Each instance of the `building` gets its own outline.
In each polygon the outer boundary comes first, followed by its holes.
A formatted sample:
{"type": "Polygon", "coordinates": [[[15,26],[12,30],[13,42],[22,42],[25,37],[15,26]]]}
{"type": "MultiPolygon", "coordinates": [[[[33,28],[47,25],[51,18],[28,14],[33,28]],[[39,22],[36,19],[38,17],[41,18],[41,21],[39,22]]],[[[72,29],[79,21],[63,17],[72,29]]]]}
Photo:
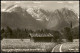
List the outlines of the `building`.
{"type": "Polygon", "coordinates": [[[62,42],[67,42],[67,39],[62,39],[62,42]]]}
{"type": "Polygon", "coordinates": [[[79,39],[73,39],[73,42],[79,42],[79,39]]]}
{"type": "Polygon", "coordinates": [[[32,42],[52,42],[53,40],[53,35],[49,33],[50,34],[46,34],[34,33],[30,33],[30,38],[32,42]]]}

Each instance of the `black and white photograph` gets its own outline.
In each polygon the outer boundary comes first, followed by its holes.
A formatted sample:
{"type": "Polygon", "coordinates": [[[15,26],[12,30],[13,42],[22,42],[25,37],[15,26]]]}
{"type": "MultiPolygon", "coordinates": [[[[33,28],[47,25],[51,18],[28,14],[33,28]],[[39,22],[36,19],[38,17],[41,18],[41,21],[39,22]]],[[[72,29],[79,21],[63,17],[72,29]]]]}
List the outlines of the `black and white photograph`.
{"type": "Polygon", "coordinates": [[[79,1],[1,1],[1,50],[0,52],[4,53],[5,52],[10,52],[8,53],[15,52],[27,52],[25,53],[32,52],[79,52],[79,1]]]}

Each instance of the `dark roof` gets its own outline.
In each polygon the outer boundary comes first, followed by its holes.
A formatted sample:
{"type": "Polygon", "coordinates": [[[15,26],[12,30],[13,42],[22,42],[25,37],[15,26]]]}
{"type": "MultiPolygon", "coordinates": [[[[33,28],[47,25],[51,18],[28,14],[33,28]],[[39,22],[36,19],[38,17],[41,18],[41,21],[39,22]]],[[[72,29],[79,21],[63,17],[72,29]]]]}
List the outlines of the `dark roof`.
{"type": "Polygon", "coordinates": [[[48,34],[44,34],[36,33],[30,33],[30,36],[33,37],[53,37],[53,35],[49,33],[48,34]]]}

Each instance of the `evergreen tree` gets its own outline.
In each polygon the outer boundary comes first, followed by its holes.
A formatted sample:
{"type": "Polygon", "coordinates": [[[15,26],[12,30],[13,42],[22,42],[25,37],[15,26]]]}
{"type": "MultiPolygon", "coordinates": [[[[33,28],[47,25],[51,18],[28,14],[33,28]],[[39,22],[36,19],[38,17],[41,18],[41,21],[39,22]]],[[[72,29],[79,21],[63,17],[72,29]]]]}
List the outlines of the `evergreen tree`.
{"type": "Polygon", "coordinates": [[[8,32],[11,36],[12,34],[12,30],[8,25],[7,28],[7,34],[8,32]]]}
{"type": "Polygon", "coordinates": [[[61,42],[62,38],[61,40],[61,35],[59,31],[54,31],[53,29],[51,33],[53,36],[54,42],[61,42]]]}
{"type": "Polygon", "coordinates": [[[4,35],[3,33],[6,31],[3,29],[1,29],[1,41],[3,39],[4,35]]]}
{"type": "Polygon", "coordinates": [[[71,41],[72,43],[73,39],[71,28],[67,27],[65,29],[64,27],[64,32],[65,30],[64,34],[66,38],[70,43],[71,41]]]}
{"type": "Polygon", "coordinates": [[[1,30],[1,34],[5,32],[4,28],[2,29],[1,30]]]}

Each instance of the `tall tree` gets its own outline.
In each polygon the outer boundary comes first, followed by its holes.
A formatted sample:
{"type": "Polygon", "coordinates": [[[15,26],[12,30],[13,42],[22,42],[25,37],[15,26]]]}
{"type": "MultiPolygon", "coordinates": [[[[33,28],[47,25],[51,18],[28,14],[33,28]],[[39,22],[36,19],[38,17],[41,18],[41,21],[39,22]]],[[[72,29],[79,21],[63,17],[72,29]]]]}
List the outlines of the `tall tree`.
{"type": "Polygon", "coordinates": [[[61,40],[61,35],[59,31],[52,31],[51,33],[53,36],[54,42],[61,42],[62,38],[61,40]]]}
{"type": "Polygon", "coordinates": [[[1,36],[0,36],[2,41],[3,38],[5,36],[3,35],[4,31],[4,29],[1,29],[1,36]]]}
{"type": "Polygon", "coordinates": [[[72,43],[73,39],[71,28],[67,27],[66,27],[64,29],[64,34],[66,38],[70,43],[71,41],[72,43]]]}
{"type": "Polygon", "coordinates": [[[8,25],[7,27],[7,31],[11,36],[12,34],[12,30],[8,25]]]}
{"type": "Polygon", "coordinates": [[[5,30],[3,29],[5,28],[1,29],[1,34],[4,33],[5,30]]]}

